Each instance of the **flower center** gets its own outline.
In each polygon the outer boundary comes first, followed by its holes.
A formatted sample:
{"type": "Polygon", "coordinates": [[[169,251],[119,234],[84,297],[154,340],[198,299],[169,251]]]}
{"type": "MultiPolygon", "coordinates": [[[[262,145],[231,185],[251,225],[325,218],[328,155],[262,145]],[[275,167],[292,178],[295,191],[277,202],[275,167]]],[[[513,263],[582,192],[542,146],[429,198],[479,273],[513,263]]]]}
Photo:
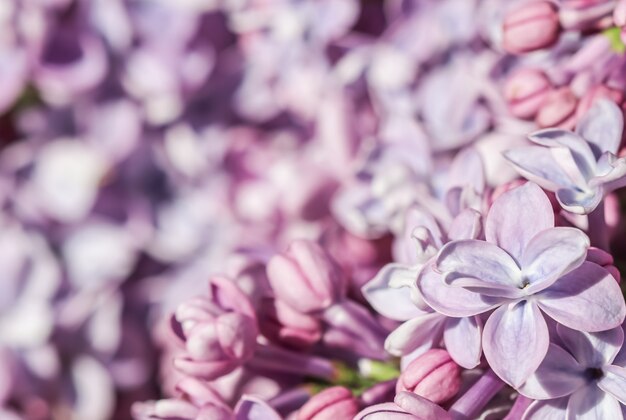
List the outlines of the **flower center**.
{"type": "Polygon", "coordinates": [[[603,370],[600,368],[587,368],[585,372],[585,375],[589,381],[596,381],[600,379],[604,376],[603,370]]]}

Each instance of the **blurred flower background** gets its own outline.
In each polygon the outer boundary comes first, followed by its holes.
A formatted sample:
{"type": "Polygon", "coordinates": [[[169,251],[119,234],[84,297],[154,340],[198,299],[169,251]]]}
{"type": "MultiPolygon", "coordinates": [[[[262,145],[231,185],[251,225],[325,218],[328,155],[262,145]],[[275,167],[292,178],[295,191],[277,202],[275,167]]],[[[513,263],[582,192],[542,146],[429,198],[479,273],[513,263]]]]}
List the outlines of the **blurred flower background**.
{"type": "MultiPolygon", "coordinates": [[[[626,5],[616,1],[438,0],[0,0],[0,395],[2,419],[127,419],[163,417],[150,402],[183,393],[188,404],[208,382],[218,395],[244,420],[248,393],[269,401],[300,385],[343,384],[354,390],[375,387],[392,399],[366,394],[358,404],[337,390],[346,419],[364,406],[392,400],[395,384],[385,385],[391,377],[363,373],[378,368],[392,369],[383,341],[401,320],[361,292],[385,265],[394,261],[411,275],[441,247],[429,230],[413,231],[414,225],[447,226],[467,207],[484,213],[498,195],[519,181],[516,169],[501,153],[528,144],[527,134],[544,126],[572,129],[599,98],[623,105],[626,80],[621,27],[626,25],[626,5]],[[362,378],[339,381],[334,360],[345,374],[359,372],[362,378]],[[225,322],[238,333],[215,332],[225,322]],[[201,343],[216,334],[221,347],[201,343]],[[203,376],[200,386],[188,379],[203,376]]],[[[591,242],[624,261],[626,252],[618,198],[607,189],[602,207],[606,225],[591,242]]],[[[274,399],[273,409],[286,416],[309,398],[291,394],[293,407],[274,399]]],[[[588,218],[573,211],[562,217],[584,230],[588,218]]],[[[451,398],[461,387],[460,381],[449,394],[426,396],[437,403],[451,398]]],[[[460,369],[446,354],[438,356],[453,375],[460,369]]],[[[310,406],[304,418],[326,419],[310,406]]],[[[404,377],[401,390],[416,388],[413,379],[404,377]]],[[[611,257],[599,258],[619,276],[611,257]]],[[[503,396],[495,408],[512,406],[503,396]]],[[[223,418],[215,411],[203,418],[223,418]]]]}

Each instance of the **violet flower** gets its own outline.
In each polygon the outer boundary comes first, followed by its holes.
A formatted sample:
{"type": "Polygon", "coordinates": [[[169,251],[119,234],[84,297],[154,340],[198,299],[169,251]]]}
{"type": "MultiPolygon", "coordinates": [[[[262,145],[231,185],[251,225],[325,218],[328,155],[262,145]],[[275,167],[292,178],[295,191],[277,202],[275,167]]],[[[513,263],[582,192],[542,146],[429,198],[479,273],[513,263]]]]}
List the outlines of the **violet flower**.
{"type": "Polygon", "coordinates": [[[592,263],[584,262],[589,242],[582,232],[574,228],[554,227],[554,217],[549,200],[537,185],[529,183],[505,193],[494,202],[486,218],[486,241],[474,240],[459,240],[448,243],[440,251],[434,268],[443,276],[423,276],[417,284],[425,301],[437,311],[449,316],[465,317],[484,313],[495,309],[486,322],[482,340],[485,355],[492,369],[504,380],[515,387],[520,386],[537,368],[545,356],[549,345],[548,328],[542,312],[562,324],[583,331],[600,331],[616,327],[625,319],[626,309],[617,283],[606,269],[592,263]]]}
{"type": "Polygon", "coordinates": [[[574,330],[558,325],[556,329],[560,344],[552,343],[544,360],[538,368],[519,389],[520,394],[538,400],[530,406],[523,417],[529,419],[541,417],[566,418],[576,418],[619,419],[626,418],[626,351],[622,346],[624,339],[624,330],[620,327],[597,333],[586,333],[574,330]]]}
{"type": "Polygon", "coordinates": [[[593,212],[607,194],[626,184],[626,159],[616,157],[621,142],[624,121],[621,109],[611,101],[599,99],[578,124],[575,132],[551,128],[538,131],[530,135],[529,139],[538,145],[518,148],[507,151],[504,155],[524,177],[538,184],[544,189],[555,192],[559,202],[565,210],[578,214],[588,214],[593,212]]]}
{"type": "Polygon", "coordinates": [[[440,276],[432,270],[432,258],[448,239],[458,239],[477,238],[480,232],[480,216],[475,210],[467,209],[458,215],[452,223],[446,238],[433,218],[425,213],[415,212],[420,218],[407,219],[415,221],[422,220],[423,225],[418,225],[413,231],[412,241],[416,244],[417,256],[414,266],[392,263],[382,268],[378,275],[363,287],[363,294],[371,305],[382,315],[392,319],[404,322],[390,334],[385,342],[385,349],[393,355],[416,357],[428,349],[437,345],[442,338],[448,351],[455,362],[466,368],[473,368],[480,362],[482,321],[477,317],[451,318],[443,314],[433,311],[423,300],[417,286],[420,276],[440,276]]]}

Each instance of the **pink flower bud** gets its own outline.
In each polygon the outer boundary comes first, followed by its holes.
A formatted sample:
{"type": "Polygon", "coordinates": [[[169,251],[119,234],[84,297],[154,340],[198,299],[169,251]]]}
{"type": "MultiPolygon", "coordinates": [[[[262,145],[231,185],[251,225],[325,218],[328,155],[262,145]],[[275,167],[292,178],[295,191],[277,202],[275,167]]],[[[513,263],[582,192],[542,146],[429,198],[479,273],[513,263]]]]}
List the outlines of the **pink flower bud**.
{"type": "Polygon", "coordinates": [[[436,403],[441,403],[448,400],[457,394],[461,385],[460,368],[451,358],[447,351],[443,349],[431,349],[411,362],[402,373],[398,380],[396,387],[396,392],[409,391],[426,398],[436,403]]]}
{"type": "Polygon", "coordinates": [[[536,69],[523,69],[512,74],[507,81],[504,88],[504,94],[507,101],[510,112],[516,117],[526,119],[533,118],[537,113],[551,88],[551,84],[544,72],[536,69]]]}
{"type": "Polygon", "coordinates": [[[536,1],[524,5],[515,9],[506,16],[503,26],[503,45],[504,49],[513,54],[520,54],[548,47],[552,45],[557,41],[559,34],[559,24],[557,12],[553,4],[547,1],[536,1]]]}
{"type": "Polygon", "coordinates": [[[358,413],[358,404],[356,398],[353,396],[351,391],[341,386],[336,386],[327,389],[313,396],[299,411],[297,415],[297,420],[328,420],[351,419],[358,413]]]}
{"type": "Polygon", "coordinates": [[[254,353],[258,331],[256,317],[247,297],[229,279],[215,278],[211,280],[211,297],[195,297],[180,305],[172,318],[172,329],[185,348],[184,356],[175,358],[174,365],[180,371],[189,375],[212,380],[231,372],[251,358],[254,353]]]}
{"type": "Polygon", "coordinates": [[[286,251],[271,258],[267,266],[268,279],[276,297],[300,312],[308,313],[323,310],[342,298],[345,294],[347,284],[342,272],[336,262],[317,244],[310,241],[298,240],[291,243],[286,251]]]}
{"type": "Polygon", "coordinates": [[[263,335],[276,342],[284,344],[295,349],[303,350],[308,348],[320,340],[321,336],[321,323],[316,317],[298,312],[280,300],[268,300],[263,300],[262,307],[262,318],[260,325],[263,335]]]}
{"type": "Polygon", "coordinates": [[[573,129],[576,119],[576,111],[578,100],[569,88],[565,87],[550,92],[546,98],[534,121],[542,128],[551,127],[557,127],[565,129],[573,129]]]}

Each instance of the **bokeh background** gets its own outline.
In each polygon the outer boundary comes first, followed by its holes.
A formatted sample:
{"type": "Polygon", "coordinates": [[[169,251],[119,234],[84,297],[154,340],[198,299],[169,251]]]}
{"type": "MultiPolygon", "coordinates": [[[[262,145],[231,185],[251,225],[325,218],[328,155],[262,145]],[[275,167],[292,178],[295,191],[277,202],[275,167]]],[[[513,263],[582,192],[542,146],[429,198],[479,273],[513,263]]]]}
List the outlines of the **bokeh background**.
{"type": "MultiPolygon", "coordinates": [[[[168,314],[184,299],[204,291],[211,272],[235,276],[243,288],[254,283],[256,265],[298,237],[321,241],[351,276],[354,293],[391,259],[389,228],[397,222],[397,208],[437,190],[456,150],[471,143],[483,159],[487,186],[496,177],[499,184],[517,175],[499,156],[500,150],[520,144],[538,122],[512,118],[502,91],[503,81],[520,60],[502,50],[502,17],[515,1],[482,0],[0,0],[0,373],[0,419],[129,419],[132,402],[159,398],[171,392],[168,359],[162,356],[168,314]]],[[[529,59],[548,70],[558,59],[548,54],[529,59]]],[[[545,110],[542,125],[562,118],[545,110]]],[[[566,55],[581,40],[570,40],[560,51],[566,55]]]]}

